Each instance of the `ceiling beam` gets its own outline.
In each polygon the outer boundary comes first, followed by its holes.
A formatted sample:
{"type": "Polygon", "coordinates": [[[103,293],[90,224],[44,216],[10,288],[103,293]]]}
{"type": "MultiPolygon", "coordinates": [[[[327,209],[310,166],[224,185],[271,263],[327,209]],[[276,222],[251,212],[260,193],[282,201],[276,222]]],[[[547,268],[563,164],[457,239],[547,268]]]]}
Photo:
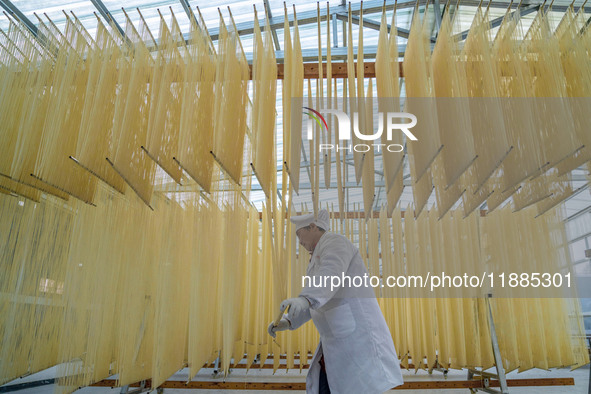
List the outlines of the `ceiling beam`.
{"type": "MultiPolygon", "coordinates": [[[[380,22],[370,19],[364,16],[363,23],[364,27],[379,31],[380,29],[380,22]]],[[[408,39],[409,35],[409,30],[402,28],[397,28],[397,36],[408,39]]],[[[348,21],[348,14],[342,13],[337,13],[337,18],[343,21],[348,21]]],[[[360,19],[358,16],[352,15],[352,22],[357,25],[359,25],[360,19]]],[[[390,24],[387,24],[387,30],[389,34],[391,29],[390,24]]],[[[430,42],[435,43],[435,39],[433,37],[430,42]]]]}
{"type": "MultiPolygon", "coordinates": [[[[395,5],[395,1],[391,0],[382,1],[378,0],[367,0],[363,2],[363,15],[382,12],[383,6],[387,10],[392,10],[395,5]]],[[[317,10],[301,12],[297,14],[298,27],[308,24],[317,23],[317,10]]],[[[237,31],[239,35],[244,35],[253,34],[254,28],[254,22],[249,22],[237,23],[237,31]]],[[[416,6],[418,2],[414,0],[400,0],[396,6],[396,10],[403,9],[412,8],[416,6]]],[[[348,11],[347,7],[343,5],[337,5],[330,8],[330,15],[335,14],[343,14],[347,15],[348,11]]],[[[272,28],[281,29],[284,27],[284,16],[273,17],[272,28]]],[[[478,7],[481,2],[478,0],[462,0],[459,7],[478,7]]],[[[505,1],[491,1],[489,7],[506,9],[509,4],[505,1]]],[[[211,40],[217,40],[219,35],[219,28],[209,29],[211,40]]],[[[359,14],[361,7],[361,3],[351,4],[352,15],[359,14]]],[[[558,12],[565,12],[569,6],[553,5],[552,10],[558,12]]],[[[320,9],[320,17],[326,20],[327,13],[326,9],[320,9]]],[[[288,15],[289,26],[293,26],[293,15],[288,15]]],[[[419,0],[417,5],[421,6],[426,5],[427,0],[419,0]]],[[[512,9],[517,9],[518,4],[514,3],[511,6],[512,9]]],[[[581,7],[573,7],[576,11],[581,7]]],[[[523,3],[522,7],[530,6],[523,3]]],[[[258,22],[263,24],[264,20],[258,22]]]]}
{"type": "MultiPolygon", "coordinates": [[[[52,55],[55,56],[57,52],[57,49],[45,35],[41,32],[39,30],[21,11],[8,0],[0,0],[0,5],[6,12],[10,20],[10,17],[20,20],[20,24],[17,23],[18,27],[24,32],[21,28],[22,25],[25,28],[30,31],[33,36],[38,42],[42,48],[52,55]]],[[[16,23],[16,21],[11,20],[12,23],[16,23]]]]}
{"type": "MultiPolygon", "coordinates": [[[[363,11],[364,15],[375,13],[381,13],[384,8],[387,10],[412,8],[416,6],[425,6],[430,0],[401,0],[396,5],[396,0],[367,0],[363,2],[363,11]]],[[[312,11],[305,11],[297,14],[298,26],[303,26],[307,24],[317,23],[318,14],[316,10],[312,11]]],[[[236,31],[239,36],[254,34],[254,22],[249,21],[236,24],[236,31]]],[[[348,7],[344,3],[333,7],[328,14],[326,9],[320,9],[320,17],[325,20],[327,16],[341,13],[347,15],[348,11],[348,7]]],[[[274,30],[283,29],[285,17],[282,15],[275,17],[270,22],[270,27],[274,30]]],[[[486,7],[507,9],[508,3],[505,1],[491,1],[486,7]]],[[[481,4],[481,0],[462,0],[461,7],[477,7],[481,4]]],[[[215,41],[219,39],[219,28],[208,29],[211,40],[215,41]]],[[[361,3],[351,4],[351,11],[353,15],[359,14],[361,7],[361,3]]],[[[552,10],[556,12],[565,12],[569,5],[553,5],[552,10]]],[[[293,26],[294,20],[293,15],[288,15],[289,26],[293,26]]],[[[408,31],[404,29],[399,29],[399,36],[403,37],[408,31]]],[[[187,43],[190,37],[188,33],[184,33],[184,37],[187,43]]],[[[515,1],[510,7],[516,10],[518,6],[515,1]]],[[[265,21],[260,19],[259,24],[264,25],[265,21]]],[[[576,12],[581,7],[573,7],[576,12]]],[[[93,2],[101,0],[90,0],[93,2]]],[[[530,6],[524,4],[523,7],[530,6]]],[[[157,48],[151,48],[152,51],[157,48]]]]}
{"type": "MultiPolygon", "coordinates": [[[[95,7],[103,17],[108,23],[113,25],[118,30],[122,37],[125,37],[125,33],[124,31],[118,23],[113,17],[109,10],[106,7],[102,1],[103,0],[90,0],[95,7]]],[[[1,0],[4,1],[6,0],[1,0]]]]}
{"type": "Polygon", "coordinates": [[[434,0],[434,5],[435,25],[435,37],[436,37],[440,29],[442,20],[442,13],[440,4],[439,0],[434,0]]]}
{"type": "MultiPolygon", "coordinates": [[[[541,5],[533,5],[511,12],[510,14],[501,16],[490,21],[489,30],[500,26],[505,17],[509,18],[514,16],[518,12],[520,16],[524,16],[534,12],[537,12],[540,6],[541,5]]],[[[470,30],[467,30],[457,34],[453,38],[457,41],[461,41],[466,39],[468,35],[470,30]]]]}
{"type": "MultiPolygon", "coordinates": [[[[381,12],[385,4],[386,11],[394,8],[395,0],[367,0],[363,2],[363,12],[366,14],[381,12]]],[[[317,23],[318,14],[316,10],[310,11],[298,12],[297,17],[298,27],[308,24],[317,23]]],[[[238,35],[246,35],[253,34],[254,30],[254,22],[249,21],[236,24],[238,35]]],[[[330,13],[325,9],[321,8],[320,13],[321,19],[326,19],[327,15],[342,13],[348,13],[348,8],[344,5],[331,6],[330,13]]],[[[270,25],[272,29],[283,29],[285,18],[282,14],[281,16],[274,17],[270,25]]],[[[397,4],[397,9],[404,8],[410,8],[415,6],[416,0],[402,0],[397,4]]],[[[219,28],[208,29],[212,40],[217,40],[219,37],[219,28]]],[[[361,3],[351,4],[352,14],[360,13],[361,3]]],[[[293,26],[294,20],[293,15],[288,15],[289,26],[293,26]]],[[[419,0],[419,4],[426,4],[426,0],[419,0]]],[[[264,19],[258,22],[264,25],[264,19]]],[[[185,38],[188,39],[187,35],[185,38]]]]}
{"type": "Polygon", "coordinates": [[[189,20],[194,22],[197,27],[199,25],[196,18],[194,13],[191,8],[189,3],[188,0],[179,0],[179,1],[183,7],[183,8],[189,19],[189,20]]]}
{"type": "Polygon", "coordinates": [[[36,38],[38,35],[38,28],[33,24],[31,20],[24,15],[11,1],[7,0],[0,0],[0,6],[9,14],[19,19],[36,38]]]}
{"type": "Polygon", "coordinates": [[[281,50],[281,49],[278,37],[276,30],[277,29],[273,27],[273,18],[270,6],[268,0],[264,0],[264,3],[268,18],[273,39],[276,51],[277,50],[281,50]]]}

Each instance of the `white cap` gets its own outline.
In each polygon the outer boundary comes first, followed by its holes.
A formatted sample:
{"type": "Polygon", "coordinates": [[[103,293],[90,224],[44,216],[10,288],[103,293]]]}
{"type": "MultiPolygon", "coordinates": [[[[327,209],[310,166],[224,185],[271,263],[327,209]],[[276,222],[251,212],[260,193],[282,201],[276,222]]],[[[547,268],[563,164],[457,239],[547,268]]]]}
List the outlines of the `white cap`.
{"type": "Polygon", "coordinates": [[[318,217],[315,221],[314,214],[309,214],[296,216],[292,216],[290,219],[296,226],[295,232],[296,231],[313,223],[317,226],[327,231],[329,230],[329,212],[325,209],[323,209],[318,212],[318,217]]]}

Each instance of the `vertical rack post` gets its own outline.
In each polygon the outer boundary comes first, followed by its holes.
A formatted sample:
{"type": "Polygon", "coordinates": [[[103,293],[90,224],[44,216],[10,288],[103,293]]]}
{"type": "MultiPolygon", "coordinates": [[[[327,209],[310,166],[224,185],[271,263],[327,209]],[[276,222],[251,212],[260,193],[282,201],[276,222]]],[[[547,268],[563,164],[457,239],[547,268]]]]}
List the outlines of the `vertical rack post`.
{"type": "Polygon", "coordinates": [[[509,393],[505,371],[502,363],[502,359],[496,333],[490,300],[493,294],[489,293],[486,298],[489,318],[489,327],[494,360],[497,373],[495,374],[485,372],[473,369],[468,369],[468,380],[472,380],[475,375],[481,375],[484,387],[480,388],[470,388],[471,393],[475,393],[480,390],[485,392],[507,394],[509,393]],[[494,378],[499,381],[500,391],[490,388],[490,378],[494,378]]]}

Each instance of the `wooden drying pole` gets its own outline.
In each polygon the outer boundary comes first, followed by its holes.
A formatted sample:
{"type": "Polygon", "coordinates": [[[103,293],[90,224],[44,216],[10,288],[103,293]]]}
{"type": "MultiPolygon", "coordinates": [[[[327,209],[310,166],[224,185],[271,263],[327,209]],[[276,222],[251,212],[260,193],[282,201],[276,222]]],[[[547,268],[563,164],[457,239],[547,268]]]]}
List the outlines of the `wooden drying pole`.
{"type": "MultiPolygon", "coordinates": [[[[337,62],[331,62],[332,74],[332,78],[339,79],[347,78],[347,63],[337,62]]],[[[304,63],[304,79],[318,79],[320,74],[319,71],[319,67],[318,63],[304,63]]],[[[364,62],[364,78],[375,78],[375,62],[364,62]]],[[[284,63],[277,63],[277,79],[279,80],[284,79],[284,63]]],[[[325,61],[323,65],[322,75],[324,78],[327,74],[327,64],[325,61]]],[[[403,68],[402,63],[398,62],[400,77],[403,77],[403,68]]],[[[252,77],[252,65],[249,65],[251,72],[251,79],[252,77]]],[[[357,63],[355,63],[354,71],[357,69],[357,63]]]]}

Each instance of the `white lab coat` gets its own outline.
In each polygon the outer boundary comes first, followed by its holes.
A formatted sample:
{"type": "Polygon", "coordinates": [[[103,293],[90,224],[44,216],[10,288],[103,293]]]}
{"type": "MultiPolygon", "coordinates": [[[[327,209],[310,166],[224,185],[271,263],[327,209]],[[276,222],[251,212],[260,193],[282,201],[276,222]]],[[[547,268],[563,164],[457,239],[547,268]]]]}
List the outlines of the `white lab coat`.
{"type": "MultiPolygon", "coordinates": [[[[307,394],[317,394],[319,390],[320,359],[323,353],[328,383],[333,394],[365,394],[380,393],[403,384],[402,374],[390,332],[371,287],[363,288],[341,287],[332,291],[329,284],[328,287],[318,287],[306,286],[299,295],[306,297],[311,303],[311,309],[297,316],[287,316],[291,323],[290,329],[295,330],[311,318],[320,334],[320,342],[314,355],[306,380],[307,394]]],[[[368,273],[358,250],[346,237],[334,233],[326,232],[320,239],[311,257],[306,276],[338,275],[361,276],[368,273]]]]}

